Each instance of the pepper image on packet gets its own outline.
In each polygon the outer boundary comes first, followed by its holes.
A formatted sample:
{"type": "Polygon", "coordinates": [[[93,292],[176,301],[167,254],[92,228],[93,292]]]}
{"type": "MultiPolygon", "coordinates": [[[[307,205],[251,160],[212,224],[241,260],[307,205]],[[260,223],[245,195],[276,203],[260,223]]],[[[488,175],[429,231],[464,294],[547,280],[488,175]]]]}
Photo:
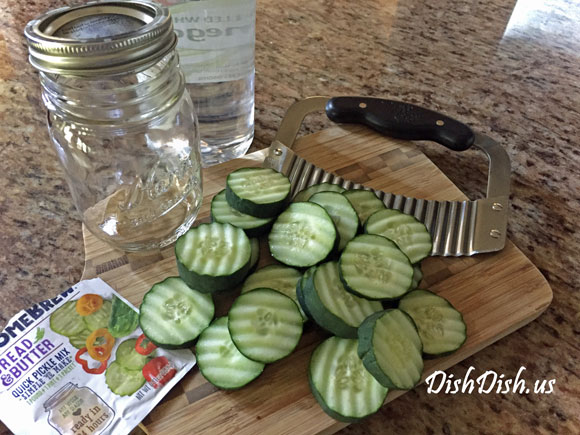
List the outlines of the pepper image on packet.
{"type": "Polygon", "coordinates": [[[0,419],[16,434],[72,434],[79,435],[110,434],[121,435],[130,433],[183,376],[195,365],[195,357],[190,349],[170,350],[158,348],[147,340],[138,325],[138,311],[100,278],[80,282],[56,297],[36,304],[13,317],[0,335],[0,419]]]}

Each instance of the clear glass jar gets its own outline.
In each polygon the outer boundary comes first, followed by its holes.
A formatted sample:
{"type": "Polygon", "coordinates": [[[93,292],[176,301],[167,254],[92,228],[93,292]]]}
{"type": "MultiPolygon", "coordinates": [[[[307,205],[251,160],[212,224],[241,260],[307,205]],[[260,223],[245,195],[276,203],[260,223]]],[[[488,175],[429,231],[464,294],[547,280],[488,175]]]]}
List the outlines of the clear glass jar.
{"type": "MultiPolygon", "coordinates": [[[[97,237],[122,250],[135,251],[162,248],[172,243],[191,226],[200,208],[202,196],[200,141],[196,117],[175,50],[175,36],[155,52],[134,44],[133,51],[141,49],[141,56],[129,63],[132,51],[127,49],[123,58],[123,41],[128,39],[126,31],[140,32],[141,28],[130,16],[127,22],[116,22],[119,7],[128,8],[132,4],[151,6],[156,14],[164,13],[159,6],[139,1],[125,2],[99,2],[117,7],[112,13],[113,21],[104,37],[100,32],[96,38],[86,38],[104,26],[87,12],[89,32],[84,28],[79,32],[78,16],[72,16],[73,30],[68,29],[64,35],[70,39],[71,35],[88,47],[95,41],[101,44],[102,64],[87,66],[88,59],[73,58],[74,68],[36,63],[31,49],[31,61],[40,71],[43,100],[48,110],[48,127],[52,141],[65,172],[75,204],[87,228],[97,237]],[[115,51],[105,46],[118,36],[115,51]],[[110,58],[119,60],[111,66],[110,58]]],[[[153,27],[150,42],[159,43],[153,27]]],[[[143,26],[152,27],[143,17],[143,26]]],[[[88,6],[66,9],[75,11],[88,6]]],[[[55,35],[62,37],[56,28],[55,35]]]]}

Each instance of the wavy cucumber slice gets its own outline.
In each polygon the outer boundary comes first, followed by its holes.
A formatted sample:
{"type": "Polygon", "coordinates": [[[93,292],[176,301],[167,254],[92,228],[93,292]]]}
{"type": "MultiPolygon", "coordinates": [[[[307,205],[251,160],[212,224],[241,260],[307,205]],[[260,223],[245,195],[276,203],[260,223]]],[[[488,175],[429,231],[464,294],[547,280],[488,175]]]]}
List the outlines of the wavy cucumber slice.
{"type": "Polygon", "coordinates": [[[141,355],[135,350],[135,346],[137,341],[136,339],[130,339],[122,342],[118,347],[116,353],[116,357],[115,361],[119,363],[123,368],[130,370],[141,370],[148,361],[154,356],[153,353],[150,355],[141,355]]]}
{"type": "Polygon", "coordinates": [[[342,251],[348,242],[356,236],[359,228],[359,219],[355,210],[347,198],[340,193],[336,192],[319,192],[311,196],[308,202],[313,202],[323,207],[328,213],[334,222],[340,238],[339,243],[338,250],[342,251]]]}
{"type": "Polygon", "coordinates": [[[348,243],[340,258],[339,265],[341,280],[347,289],[358,296],[373,300],[386,300],[398,298],[407,292],[411,286],[414,271],[409,259],[392,241],[379,235],[364,234],[356,237],[348,243]]]}
{"type": "Polygon", "coordinates": [[[81,317],[76,310],[76,306],[77,300],[73,300],[67,302],[50,315],[50,328],[57,333],[69,337],[75,336],[82,333],[86,328],[82,315],[81,317]]]}
{"type": "Polygon", "coordinates": [[[86,326],[90,331],[94,331],[100,328],[107,328],[111,317],[112,309],[112,302],[109,300],[104,300],[103,304],[99,310],[89,315],[81,317],[83,320],[86,326]]]}
{"type": "Polygon", "coordinates": [[[385,209],[373,213],[367,220],[365,224],[365,232],[369,234],[376,234],[386,237],[396,243],[399,248],[404,252],[412,263],[417,263],[430,255],[432,248],[432,238],[425,225],[414,217],[393,209],[385,209]]]}
{"type": "Polygon", "coordinates": [[[235,389],[243,387],[258,377],[263,371],[266,364],[254,361],[246,357],[237,349],[232,340],[228,328],[228,317],[224,316],[213,321],[211,325],[202,332],[196,344],[196,358],[202,375],[212,384],[221,389],[235,389]]]}
{"type": "Polygon", "coordinates": [[[228,327],[233,342],[240,352],[249,359],[264,363],[270,363],[278,360],[288,355],[296,348],[302,334],[303,320],[297,305],[292,299],[281,293],[271,289],[264,288],[254,290],[240,295],[234,302],[228,314],[228,327]]]}
{"type": "MultiPolygon", "coordinates": [[[[249,276],[245,281],[240,292],[243,293],[259,288],[270,288],[284,294],[292,299],[300,308],[296,293],[296,285],[303,275],[297,270],[290,267],[279,265],[269,265],[258,270],[249,276]]],[[[305,321],[307,318],[302,310],[300,311],[305,321]]]]}
{"type": "Polygon", "coordinates": [[[282,213],[278,217],[273,226],[268,239],[271,254],[279,261],[287,265],[297,267],[310,267],[326,259],[335,246],[338,236],[334,223],[326,210],[318,204],[307,202],[293,203],[282,213]]]}
{"type": "Polygon", "coordinates": [[[361,224],[364,224],[368,217],[375,212],[386,208],[384,204],[372,191],[364,190],[349,190],[342,193],[350,202],[357,213],[361,224]]]}
{"type": "Polygon", "coordinates": [[[257,237],[266,233],[271,227],[274,218],[258,218],[241,212],[231,207],[226,200],[226,193],[224,189],[212,198],[211,207],[211,217],[214,222],[227,223],[231,224],[236,227],[243,229],[248,237],[257,237]]]}
{"type": "Polygon", "coordinates": [[[180,277],[192,288],[204,293],[211,293],[231,289],[240,283],[245,277],[250,267],[252,249],[251,244],[244,231],[231,225],[214,222],[209,224],[203,224],[191,229],[178,239],[175,248],[178,269],[180,277]]]}
{"type": "Polygon", "coordinates": [[[370,315],[361,325],[358,331],[359,342],[358,347],[358,353],[365,367],[375,378],[382,385],[390,389],[398,389],[403,390],[413,388],[420,380],[423,369],[422,344],[416,326],[411,317],[401,310],[397,309],[390,309],[370,315]]]}
{"type": "Polygon", "coordinates": [[[202,293],[192,289],[182,280],[177,277],[170,277],[161,282],[154,285],[145,295],[140,307],[139,324],[144,334],[157,346],[167,348],[183,348],[191,346],[200,333],[209,325],[214,315],[215,309],[211,295],[202,293]]]}
{"type": "Polygon", "coordinates": [[[357,354],[357,340],[331,337],[320,344],[313,352],[309,366],[309,383],[313,394],[319,404],[326,413],[336,420],[347,422],[355,422],[378,411],[387,396],[388,389],[379,384],[365,368],[357,354]]]}
{"type": "Polygon", "coordinates": [[[310,186],[305,189],[301,191],[294,197],[293,202],[303,202],[307,201],[316,193],[324,191],[338,192],[339,193],[346,191],[344,188],[336,184],[326,183],[321,183],[310,186]]]}
{"type": "Polygon", "coordinates": [[[272,169],[266,168],[241,168],[229,174],[226,181],[226,197],[227,201],[231,207],[243,213],[260,218],[269,218],[274,217],[282,211],[286,204],[290,194],[291,185],[289,179],[282,174],[272,169]]]}
{"type": "Polygon", "coordinates": [[[423,346],[423,353],[428,357],[442,356],[452,353],[461,347],[467,338],[466,325],[460,312],[456,310],[450,302],[444,298],[429,291],[419,289],[409,293],[402,298],[399,303],[399,309],[410,315],[417,327],[423,346]]]}
{"type": "Polygon", "coordinates": [[[105,376],[107,385],[114,394],[121,396],[126,396],[134,394],[137,391],[145,384],[145,378],[140,370],[129,370],[124,368],[119,362],[115,361],[106,369],[105,376]]]}
{"type": "Polygon", "coordinates": [[[383,309],[379,301],[370,301],[352,294],[344,286],[340,279],[337,262],[329,262],[318,266],[314,272],[313,277],[307,280],[302,290],[307,309],[314,321],[320,326],[335,335],[346,338],[357,338],[357,327],[370,315],[383,309]]]}

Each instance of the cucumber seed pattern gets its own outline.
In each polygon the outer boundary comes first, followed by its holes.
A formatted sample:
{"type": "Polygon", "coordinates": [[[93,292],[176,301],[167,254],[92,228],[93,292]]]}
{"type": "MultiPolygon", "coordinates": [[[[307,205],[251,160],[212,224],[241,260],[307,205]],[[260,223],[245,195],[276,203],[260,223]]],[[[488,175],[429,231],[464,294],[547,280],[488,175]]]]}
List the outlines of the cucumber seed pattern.
{"type": "Polygon", "coordinates": [[[276,313],[261,307],[256,310],[256,314],[252,321],[252,323],[257,333],[261,335],[268,335],[272,328],[277,326],[279,322],[276,313]]]}
{"type": "Polygon", "coordinates": [[[191,310],[191,306],[184,300],[180,298],[176,297],[167,300],[164,304],[164,310],[163,317],[167,320],[173,321],[177,323],[181,323],[181,319],[189,314],[191,310]]]}
{"type": "Polygon", "coordinates": [[[382,256],[380,250],[374,247],[370,252],[359,253],[355,254],[355,270],[362,275],[375,280],[384,282],[389,281],[392,277],[392,273],[388,270],[392,263],[392,261],[388,258],[382,256]]]}
{"type": "Polygon", "coordinates": [[[420,336],[429,339],[443,338],[445,334],[444,326],[443,325],[444,317],[440,309],[436,307],[429,306],[415,309],[416,315],[422,322],[416,323],[419,330],[420,336]]]}
{"type": "Polygon", "coordinates": [[[364,379],[364,367],[361,360],[357,355],[348,354],[339,358],[333,378],[338,389],[345,390],[351,390],[357,393],[363,391],[364,379]]]}
{"type": "Polygon", "coordinates": [[[235,301],[228,314],[228,327],[232,340],[239,351],[246,357],[258,362],[267,363],[276,361],[286,356],[294,350],[302,334],[302,328],[303,320],[296,304],[289,297],[269,288],[259,288],[240,295],[235,301]]]}

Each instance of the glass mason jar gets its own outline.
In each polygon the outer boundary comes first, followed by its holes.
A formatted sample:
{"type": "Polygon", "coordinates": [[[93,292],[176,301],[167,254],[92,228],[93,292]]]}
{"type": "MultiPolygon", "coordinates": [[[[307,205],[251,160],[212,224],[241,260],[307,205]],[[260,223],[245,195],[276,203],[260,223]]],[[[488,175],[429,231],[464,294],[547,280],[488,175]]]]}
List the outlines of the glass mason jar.
{"type": "Polygon", "coordinates": [[[172,243],[191,226],[200,208],[202,196],[200,142],[197,121],[175,50],[176,38],[168,12],[156,4],[138,0],[124,1],[102,1],[53,11],[29,23],[25,31],[29,46],[30,61],[40,72],[43,100],[48,110],[48,126],[51,138],[65,173],[76,206],[86,227],[97,237],[122,250],[136,251],[162,248],[172,243]]]}

